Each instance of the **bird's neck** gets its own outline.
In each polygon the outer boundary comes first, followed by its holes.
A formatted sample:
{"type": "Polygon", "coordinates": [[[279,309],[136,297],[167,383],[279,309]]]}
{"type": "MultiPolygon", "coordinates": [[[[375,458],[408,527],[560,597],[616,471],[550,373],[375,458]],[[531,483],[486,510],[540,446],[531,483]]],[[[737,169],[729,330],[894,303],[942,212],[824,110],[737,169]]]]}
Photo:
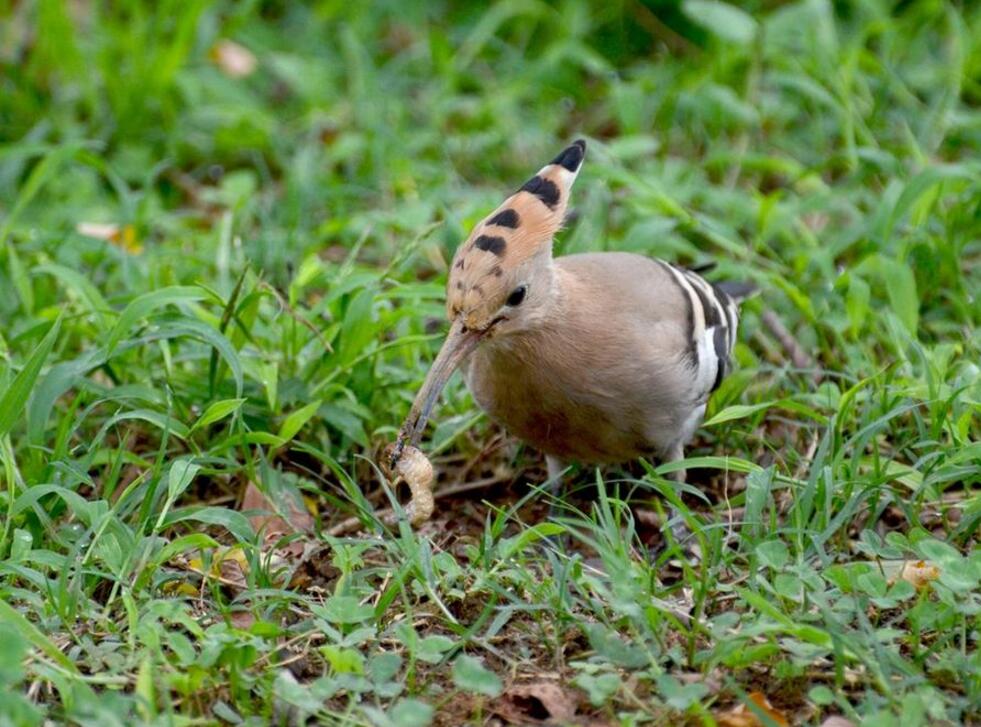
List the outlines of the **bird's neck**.
{"type": "Polygon", "coordinates": [[[538,294],[534,296],[534,310],[528,311],[526,331],[533,331],[547,324],[554,316],[559,315],[564,304],[562,277],[550,254],[547,258],[543,259],[531,277],[532,285],[536,288],[538,294]]]}

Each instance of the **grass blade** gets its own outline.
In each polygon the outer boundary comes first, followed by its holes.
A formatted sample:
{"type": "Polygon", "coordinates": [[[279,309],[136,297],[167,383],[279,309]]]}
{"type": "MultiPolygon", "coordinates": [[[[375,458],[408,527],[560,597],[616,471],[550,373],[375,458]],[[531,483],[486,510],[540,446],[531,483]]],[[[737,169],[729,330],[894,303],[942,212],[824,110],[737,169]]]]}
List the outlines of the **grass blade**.
{"type": "Polygon", "coordinates": [[[42,340],[34,350],[23,368],[14,379],[0,398],[0,437],[9,433],[22,414],[25,406],[43,365],[55,343],[61,328],[61,318],[58,318],[42,340]]]}

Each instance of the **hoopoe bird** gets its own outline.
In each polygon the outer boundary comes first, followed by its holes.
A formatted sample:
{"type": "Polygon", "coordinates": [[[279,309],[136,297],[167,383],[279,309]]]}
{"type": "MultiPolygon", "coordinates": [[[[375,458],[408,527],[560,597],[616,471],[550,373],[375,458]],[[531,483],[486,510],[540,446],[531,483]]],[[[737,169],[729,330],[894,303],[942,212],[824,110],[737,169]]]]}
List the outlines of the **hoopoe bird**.
{"type": "MultiPolygon", "coordinates": [[[[440,393],[453,372],[461,367],[468,387],[479,406],[514,435],[545,454],[550,481],[557,481],[569,463],[614,464],[648,456],[670,462],[684,459],[684,448],[704,418],[707,400],[731,369],[730,359],[737,332],[739,300],[754,289],[750,284],[711,284],[694,272],[664,261],[626,252],[590,253],[553,257],[552,242],[566,215],[570,191],[583,162],[587,145],[580,139],[569,146],[477,225],[455,254],[448,277],[446,306],[451,327],[393,447],[389,467],[395,467],[406,445],[417,445],[440,393]]],[[[675,474],[683,482],[684,469],[675,474]]]]}

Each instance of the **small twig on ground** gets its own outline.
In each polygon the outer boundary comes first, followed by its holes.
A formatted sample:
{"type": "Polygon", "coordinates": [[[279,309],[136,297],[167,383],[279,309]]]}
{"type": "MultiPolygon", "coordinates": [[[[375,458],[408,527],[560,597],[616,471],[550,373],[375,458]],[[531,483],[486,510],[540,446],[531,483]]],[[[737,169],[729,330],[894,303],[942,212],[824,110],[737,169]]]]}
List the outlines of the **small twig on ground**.
{"type": "Polygon", "coordinates": [[[271,293],[281,307],[289,316],[312,332],[328,353],[333,353],[333,348],[316,326],[297,312],[293,308],[276,287],[265,281],[259,281],[259,287],[264,290],[271,293]]]}
{"type": "Polygon", "coordinates": [[[632,6],[634,11],[633,18],[636,23],[653,36],[663,42],[672,52],[681,53],[687,53],[697,50],[696,46],[683,36],[659,19],[657,15],[641,2],[633,2],[632,6]]]}
{"type": "Polygon", "coordinates": [[[807,474],[817,450],[820,438],[819,434],[816,430],[812,435],[808,448],[804,456],[800,461],[794,478],[799,480],[807,474]]]}
{"type": "Polygon", "coordinates": [[[461,479],[465,477],[477,463],[483,460],[497,449],[506,444],[506,438],[500,434],[490,437],[489,441],[474,455],[466,461],[462,469],[458,474],[461,479]]]}
{"type": "Polygon", "coordinates": [[[761,320],[767,330],[780,344],[788,354],[794,367],[798,369],[814,371],[813,379],[815,383],[819,383],[823,377],[823,373],[812,358],[803,348],[793,335],[784,325],[777,315],[771,309],[762,313],[761,320]]]}

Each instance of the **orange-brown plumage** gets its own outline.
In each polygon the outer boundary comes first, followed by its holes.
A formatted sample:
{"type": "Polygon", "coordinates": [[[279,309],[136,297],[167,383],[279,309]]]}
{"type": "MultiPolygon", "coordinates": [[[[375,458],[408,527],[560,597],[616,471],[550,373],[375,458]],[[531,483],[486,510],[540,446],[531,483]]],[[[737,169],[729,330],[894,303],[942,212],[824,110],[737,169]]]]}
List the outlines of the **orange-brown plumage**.
{"type": "Polygon", "coordinates": [[[448,282],[447,309],[451,319],[462,314],[472,328],[487,320],[488,315],[500,308],[516,285],[521,272],[529,262],[538,256],[551,256],[551,242],[554,235],[561,227],[568,207],[569,195],[585,153],[585,142],[580,139],[542,169],[515,193],[476,226],[468,238],[457,250],[452,263],[448,282]]]}

